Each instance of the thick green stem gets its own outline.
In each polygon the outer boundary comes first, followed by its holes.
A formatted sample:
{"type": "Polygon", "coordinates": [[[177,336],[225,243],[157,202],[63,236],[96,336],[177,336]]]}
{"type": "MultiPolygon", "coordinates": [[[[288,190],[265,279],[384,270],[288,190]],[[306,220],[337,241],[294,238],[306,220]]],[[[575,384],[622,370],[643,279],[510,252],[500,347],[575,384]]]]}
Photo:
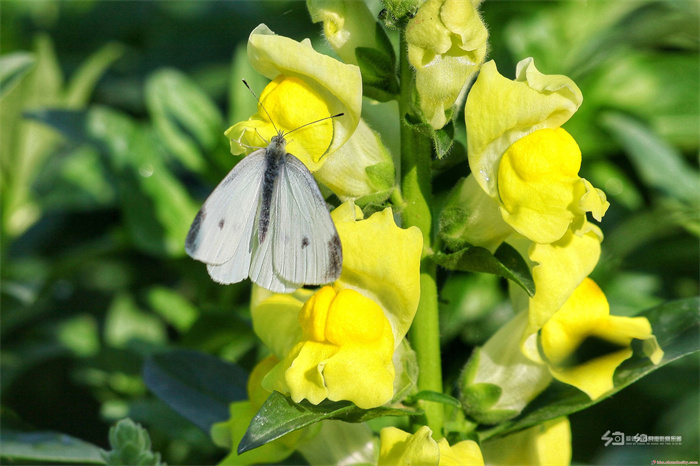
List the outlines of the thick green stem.
{"type": "MultiPolygon", "coordinates": [[[[436,267],[428,257],[432,250],[432,227],[433,221],[431,209],[432,202],[431,169],[430,165],[432,145],[430,138],[415,131],[402,120],[406,115],[412,113],[411,95],[413,91],[413,73],[408,63],[405,38],[402,33],[400,47],[400,61],[401,95],[399,104],[400,114],[402,118],[401,133],[401,188],[404,200],[403,227],[418,226],[422,232],[424,241],[420,273],[420,299],[417,313],[409,333],[409,339],[417,355],[420,372],[418,382],[418,389],[442,392],[442,377],[439,332],[439,322],[436,277],[436,267]]],[[[427,424],[433,431],[435,438],[441,438],[444,419],[444,410],[441,404],[425,402],[424,406],[427,424]]]]}

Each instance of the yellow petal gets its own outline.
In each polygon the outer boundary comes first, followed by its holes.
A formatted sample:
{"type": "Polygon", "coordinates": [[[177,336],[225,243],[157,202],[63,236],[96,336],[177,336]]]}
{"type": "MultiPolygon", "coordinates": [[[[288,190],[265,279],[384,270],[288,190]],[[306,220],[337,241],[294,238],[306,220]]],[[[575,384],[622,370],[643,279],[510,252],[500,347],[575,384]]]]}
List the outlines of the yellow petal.
{"type": "Polygon", "coordinates": [[[343,269],[340,277],[334,284],[335,290],[353,289],[380,305],[389,321],[394,332],[394,342],[397,346],[408,331],[416,312],[420,295],[420,260],[422,249],[422,234],[416,226],[405,230],[395,225],[391,207],[360,221],[353,221],[353,209],[342,209],[343,219],[339,219],[334,212],[333,216],[343,247],[343,269]]]}
{"type": "Polygon", "coordinates": [[[370,299],[353,290],[345,289],[337,293],[330,286],[321,289],[305,303],[299,315],[299,322],[303,332],[303,338],[264,379],[264,387],[290,394],[295,403],[305,399],[315,405],[327,398],[334,401],[349,400],[365,410],[387,403],[392,397],[395,372],[393,364],[394,343],[392,330],[381,308],[370,299]]]}
{"type": "Polygon", "coordinates": [[[344,113],[343,117],[333,119],[333,139],[327,153],[333,153],[348,140],[359,123],[362,104],[362,81],[360,71],[357,66],[343,63],[333,58],[314,51],[308,42],[300,43],[286,37],[276,35],[266,25],[261,24],[250,33],[248,44],[248,59],[256,70],[270,79],[274,79],[280,75],[299,78],[315,89],[326,103],[331,114],[344,113]]]}
{"type": "Polygon", "coordinates": [[[301,296],[297,294],[270,294],[264,299],[258,301],[254,300],[251,306],[253,329],[256,334],[278,359],[283,359],[302,338],[302,330],[298,323],[298,315],[305,301],[312,293],[306,289],[301,296]]]}
{"type": "Polygon", "coordinates": [[[469,440],[465,440],[458,443],[451,447],[444,437],[438,443],[440,453],[439,466],[483,466],[484,462],[480,448],[476,442],[469,440]]]}
{"type": "Polygon", "coordinates": [[[307,7],[314,23],[322,21],[324,36],[333,49],[345,63],[358,64],[355,53],[356,48],[360,47],[371,48],[377,48],[378,46],[374,32],[369,32],[376,21],[365,2],[359,1],[323,0],[307,0],[307,7]]]}
{"type": "Polygon", "coordinates": [[[585,193],[581,178],[577,175],[581,164],[581,153],[574,139],[562,128],[538,130],[516,141],[505,153],[501,159],[498,172],[498,183],[503,219],[522,235],[538,243],[551,243],[560,239],[577,217],[584,217],[578,223],[582,224],[585,220],[585,213],[579,209],[579,201],[585,193]]]}
{"type": "Polygon", "coordinates": [[[300,128],[287,138],[286,151],[296,156],[312,171],[320,168],[333,139],[333,124],[331,119],[304,126],[308,124],[331,116],[328,104],[318,90],[299,78],[280,75],[267,85],[261,94],[258,112],[247,121],[236,124],[225,132],[231,143],[232,154],[254,151],[259,147],[266,147],[271,139],[279,131],[288,132],[300,128]]]}
{"type": "Polygon", "coordinates": [[[466,103],[465,116],[468,140],[469,165],[480,186],[493,198],[498,198],[497,174],[501,157],[514,142],[526,135],[542,128],[557,128],[567,121],[583,102],[581,92],[571,79],[560,75],[543,75],[535,67],[532,58],[526,58],[519,63],[516,70],[516,78],[512,81],[500,75],[493,61],[489,61],[482,66],[479,76],[471,89],[466,103]]]}
{"type": "Polygon", "coordinates": [[[428,426],[423,426],[413,435],[394,427],[389,427],[383,428],[380,432],[380,448],[378,466],[429,465],[439,466],[440,452],[436,442],[432,437],[432,431],[428,426]]]}
{"type": "Polygon", "coordinates": [[[486,463],[490,465],[511,465],[516,464],[524,466],[568,466],[571,461],[572,448],[570,423],[566,417],[550,420],[520,432],[484,442],[482,449],[486,463]]]}
{"type": "MultiPolygon", "coordinates": [[[[596,399],[613,388],[613,375],[618,366],[634,354],[630,346],[633,339],[652,340],[652,345],[656,344],[651,327],[647,319],[640,317],[634,318],[613,316],[609,316],[609,306],[604,294],[593,280],[586,278],[566,302],[561,309],[554,314],[541,331],[541,344],[550,366],[550,371],[554,377],[563,382],[574,386],[585,392],[592,399],[596,399]],[[567,366],[566,361],[586,340],[592,337],[607,341],[622,348],[574,366],[567,366]]],[[[661,351],[657,344],[658,350],[651,354],[658,358],[661,351]]]]}
{"type": "Polygon", "coordinates": [[[538,264],[532,268],[532,274],[536,289],[535,296],[529,299],[529,324],[524,333],[521,341],[523,352],[534,361],[541,362],[536,340],[536,333],[549,319],[554,313],[560,309],[578,286],[592,271],[597,263],[600,253],[600,243],[602,239],[602,234],[598,228],[591,224],[587,224],[586,231],[582,236],[578,236],[569,230],[560,240],[550,244],[531,243],[528,253],[530,260],[538,264]]]}
{"type": "Polygon", "coordinates": [[[606,198],[605,193],[601,190],[593,187],[590,182],[582,178],[586,191],[581,197],[579,203],[579,209],[584,212],[591,212],[593,217],[600,222],[610,205],[606,198]]]}

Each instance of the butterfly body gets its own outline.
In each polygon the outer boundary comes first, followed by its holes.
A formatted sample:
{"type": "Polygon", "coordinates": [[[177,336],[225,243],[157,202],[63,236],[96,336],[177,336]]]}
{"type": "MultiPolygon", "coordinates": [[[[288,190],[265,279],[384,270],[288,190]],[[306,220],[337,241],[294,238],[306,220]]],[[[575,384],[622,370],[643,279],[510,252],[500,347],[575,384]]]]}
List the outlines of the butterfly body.
{"type": "Polygon", "coordinates": [[[317,285],[332,282],[339,277],[342,265],[342,250],[340,240],[321,193],[313,177],[304,164],[286,151],[284,133],[280,131],[271,140],[269,145],[250,154],[235,166],[210,195],[193,222],[186,240],[186,252],[195,259],[204,262],[212,279],[223,284],[235,283],[249,277],[257,284],[276,292],[291,292],[304,285],[317,285]]]}

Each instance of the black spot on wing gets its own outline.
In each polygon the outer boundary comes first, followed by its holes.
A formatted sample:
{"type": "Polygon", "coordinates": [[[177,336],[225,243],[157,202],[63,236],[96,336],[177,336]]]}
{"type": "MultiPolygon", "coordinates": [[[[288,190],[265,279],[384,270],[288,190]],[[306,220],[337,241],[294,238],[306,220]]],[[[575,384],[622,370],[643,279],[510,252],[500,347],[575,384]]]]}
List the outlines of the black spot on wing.
{"type": "Polygon", "coordinates": [[[305,236],[306,237],[303,237],[301,245],[302,249],[303,249],[309,245],[310,243],[309,238],[305,236]]]}
{"type": "Polygon", "coordinates": [[[203,206],[198,213],[193,221],[185,241],[185,246],[188,253],[196,251],[198,244],[198,239],[200,228],[206,216],[206,211],[203,206]]]}
{"type": "Polygon", "coordinates": [[[225,224],[225,219],[223,218],[219,220],[218,226],[220,230],[223,229],[223,228],[225,224]]]}
{"type": "Polygon", "coordinates": [[[332,281],[337,279],[340,275],[342,267],[342,246],[337,232],[328,242],[329,265],[326,274],[327,281],[332,281]]]}

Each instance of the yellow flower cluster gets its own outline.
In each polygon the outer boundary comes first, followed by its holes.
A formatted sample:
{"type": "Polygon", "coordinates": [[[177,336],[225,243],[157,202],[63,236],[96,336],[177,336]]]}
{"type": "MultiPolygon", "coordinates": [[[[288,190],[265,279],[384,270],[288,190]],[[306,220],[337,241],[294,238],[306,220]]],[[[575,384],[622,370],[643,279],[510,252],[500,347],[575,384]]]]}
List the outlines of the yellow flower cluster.
{"type": "Polygon", "coordinates": [[[486,422],[497,422],[516,415],[549,384],[552,377],[581,389],[594,400],[613,388],[613,373],[620,363],[632,355],[631,339],[646,340],[647,355],[657,364],[663,353],[656,343],[647,320],[611,316],[603,293],[588,276],[598,263],[603,235],[599,228],[588,221],[587,213],[600,222],[609,205],[604,193],[579,176],[582,158],[580,150],[572,136],[561,127],[581,105],[582,97],[578,87],[566,76],[540,74],[530,57],[518,63],[515,80],[506,79],[498,73],[494,62],[485,63],[468,96],[465,113],[471,174],[452,195],[446,206],[446,241],[460,241],[494,250],[505,241],[515,248],[528,260],[536,290],[531,298],[519,289],[513,291],[514,308],[519,314],[475,353],[466,370],[462,388],[471,416],[486,422]],[[619,346],[618,351],[571,366],[571,358],[586,340],[598,338],[619,346]],[[488,386],[497,387],[489,392],[497,395],[480,398],[474,394],[488,386]]]}

